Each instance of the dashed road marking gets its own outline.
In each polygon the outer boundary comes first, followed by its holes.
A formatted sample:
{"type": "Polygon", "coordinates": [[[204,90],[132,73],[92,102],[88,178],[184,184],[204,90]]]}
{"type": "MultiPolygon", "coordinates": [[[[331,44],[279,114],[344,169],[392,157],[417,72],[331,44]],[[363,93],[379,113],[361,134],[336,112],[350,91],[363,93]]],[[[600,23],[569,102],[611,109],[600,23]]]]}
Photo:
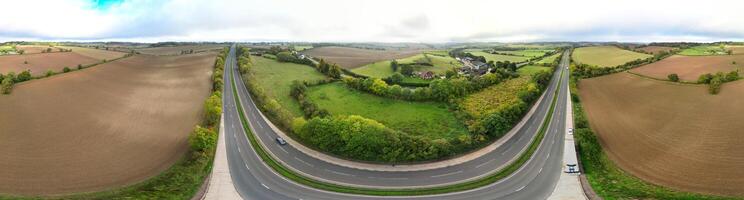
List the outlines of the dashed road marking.
{"type": "Polygon", "coordinates": [[[516,191],[520,191],[526,187],[526,186],[527,185],[523,186],[517,189],[516,191]]]}
{"type": "Polygon", "coordinates": [[[261,185],[267,189],[271,190],[270,189],[270,188],[264,184],[262,182],[261,185]]]}
{"type": "Polygon", "coordinates": [[[430,176],[433,178],[448,176],[461,173],[464,171],[461,170],[459,171],[450,173],[438,175],[430,176]]]}
{"type": "Polygon", "coordinates": [[[312,164],[308,163],[307,162],[296,157],[294,157],[295,159],[311,167],[314,167],[312,164]]]}
{"type": "Polygon", "coordinates": [[[336,174],[347,176],[355,176],[353,175],[344,173],[338,172],[332,170],[324,169],[326,171],[336,174]]]}
{"type": "Polygon", "coordinates": [[[492,159],[488,161],[483,163],[476,166],[475,168],[478,168],[491,162],[495,160],[496,159],[492,159]]]}

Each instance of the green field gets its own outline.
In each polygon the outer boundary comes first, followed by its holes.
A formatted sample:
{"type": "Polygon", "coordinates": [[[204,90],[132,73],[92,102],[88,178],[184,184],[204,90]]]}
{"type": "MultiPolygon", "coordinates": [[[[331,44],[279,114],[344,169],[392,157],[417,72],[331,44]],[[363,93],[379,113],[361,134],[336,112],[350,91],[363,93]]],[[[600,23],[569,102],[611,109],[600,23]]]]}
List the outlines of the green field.
{"type": "Polygon", "coordinates": [[[501,53],[512,54],[520,56],[533,58],[535,57],[539,57],[545,55],[545,54],[554,51],[552,50],[543,50],[531,49],[527,49],[529,50],[510,51],[497,51],[495,52],[501,53]]]}
{"type": "Polygon", "coordinates": [[[613,67],[624,64],[630,61],[638,59],[644,59],[652,56],[652,55],[634,52],[632,51],[624,50],[614,46],[595,46],[591,47],[584,47],[575,49],[572,55],[573,60],[579,63],[591,65],[595,65],[601,67],[613,67]]]}
{"type": "Polygon", "coordinates": [[[0,51],[8,51],[15,50],[13,46],[7,45],[2,45],[4,46],[0,46],[0,51]]]}
{"type": "Polygon", "coordinates": [[[294,50],[298,51],[302,51],[306,50],[311,49],[314,47],[310,45],[298,45],[293,47],[296,49],[294,50]]]}
{"type": "Polygon", "coordinates": [[[487,53],[480,50],[468,50],[465,52],[468,52],[476,56],[483,56],[485,57],[487,61],[491,61],[495,62],[499,61],[520,62],[525,61],[529,59],[529,57],[517,56],[502,55],[487,53]]]}
{"type": "Polygon", "coordinates": [[[724,47],[723,46],[713,45],[705,45],[701,46],[695,46],[690,48],[684,49],[679,53],[677,54],[681,55],[694,56],[715,55],[726,55],[726,51],[724,47]]]}
{"type": "Polygon", "coordinates": [[[520,75],[532,75],[542,71],[548,71],[552,68],[548,67],[531,65],[526,65],[524,66],[519,68],[517,71],[520,75]]]}
{"type": "Polygon", "coordinates": [[[557,58],[562,55],[559,53],[557,53],[550,56],[544,58],[540,60],[535,62],[537,64],[542,64],[547,63],[549,64],[554,62],[556,58],[557,58]]]}
{"type": "MultiPolygon", "coordinates": [[[[397,60],[399,64],[405,64],[414,63],[418,60],[425,59],[425,54],[430,59],[432,66],[416,66],[415,71],[431,71],[437,74],[444,74],[448,69],[459,67],[460,63],[452,57],[447,56],[447,54],[441,55],[443,52],[438,52],[434,51],[436,52],[418,54],[417,55],[397,60]]],[[[385,78],[395,73],[390,66],[391,60],[386,60],[384,61],[380,61],[363,66],[358,68],[352,69],[352,72],[372,77],[381,78],[385,78]]]]}
{"type": "Polygon", "coordinates": [[[508,80],[493,86],[491,86],[476,93],[469,95],[460,102],[460,107],[464,109],[465,112],[474,118],[478,119],[487,116],[492,113],[498,112],[505,108],[503,106],[514,105],[524,103],[519,97],[519,92],[527,90],[530,87],[537,87],[530,80],[530,76],[521,76],[521,77],[508,80]]]}
{"type": "Polygon", "coordinates": [[[381,97],[361,92],[348,88],[342,83],[333,83],[308,88],[307,94],[309,98],[321,108],[326,109],[332,114],[337,115],[358,115],[375,120],[391,128],[409,133],[415,135],[420,135],[431,139],[448,138],[453,138],[462,135],[469,134],[464,124],[456,119],[445,103],[435,102],[412,102],[381,97]]]}
{"type": "Polygon", "coordinates": [[[416,84],[423,83],[430,83],[433,79],[427,80],[416,77],[404,77],[403,81],[401,82],[408,83],[412,83],[416,84]]]}
{"type": "Polygon", "coordinates": [[[255,73],[254,77],[269,97],[276,99],[284,108],[293,113],[296,117],[303,116],[303,113],[300,108],[298,103],[290,95],[290,86],[293,80],[316,80],[325,79],[325,76],[309,66],[291,63],[282,63],[274,60],[256,56],[252,57],[254,64],[251,70],[255,73]]]}

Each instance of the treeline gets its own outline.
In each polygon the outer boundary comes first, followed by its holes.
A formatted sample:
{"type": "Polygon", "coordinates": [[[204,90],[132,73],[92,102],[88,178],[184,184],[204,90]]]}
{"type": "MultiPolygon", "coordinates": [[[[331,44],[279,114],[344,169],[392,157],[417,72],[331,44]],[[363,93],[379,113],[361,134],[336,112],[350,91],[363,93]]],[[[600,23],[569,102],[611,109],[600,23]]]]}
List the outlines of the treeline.
{"type": "Polygon", "coordinates": [[[266,116],[280,128],[284,130],[291,130],[291,126],[293,118],[293,114],[288,110],[280,105],[278,101],[268,96],[265,89],[257,82],[254,73],[251,69],[253,66],[250,54],[248,48],[240,47],[239,51],[237,51],[238,61],[238,65],[244,81],[245,85],[256,104],[266,115],[266,116]]]}
{"type": "Polygon", "coordinates": [[[740,77],[737,69],[728,73],[718,72],[714,74],[708,73],[700,75],[698,79],[697,83],[702,84],[708,84],[708,90],[710,94],[718,94],[720,91],[721,85],[724,83],[738,80],[740,77]]]}
{"type": "Polygon", "coordinates": [[[225,48],[216,58],[211,79],[212,79],[212,92],[205,102],[204,105],[204,113],[202,125],[197,125],[189,136],[189,142],[192,152],[190,153],[197,157],[193,159],[206,159],[210,160],[213,155],[213,151],[216,145],[217,137],[217,132],[219,128],[220,119],[222,112],[222,91],[224,87],[224,82],[223,78],[225,61],[226,57],[229,52],[229,48],[225,48]]]}
{"type": "Polygon", "coordinates": [[[451,99],[459,98],[471,93],[475,92],[492,85],[497,84],[507,79],[516,77],[517,74],[500,69],[493,73],[489,73],[482,76],[467,77],[463,76],[454,76],[447,79],[438,79],[434,80],[426,87],[421,87],[414,89],[404,88],[398,85],[390,85],[381,79],[377,78],[369,78],[365,79],[355,78],[344,78],[343,81],[349,87],[371,93],[379,96],[412,101],[426,101],[433,100],[446,102],[451,99]]]}
{"type": "Polygon", "coordinates": [[[306,97],[306,91],[308,86],[320,85],[332,82],[334,80],[320,80],[312,82],[304,81],[300,81],[294,80],[290,87],[290,96],[297,100],[300,105],[300,107],[304,114],[304,117],[308,119],[315,117],[326,117],[331,115],[326,109],[322,109],[316,104],[306,97]]]}
{"type": "Polygon", "coordinates": [[[658,61],[675,54],[675,52],[662,52],[651,57],[644,59],[638,59],[613,67],[602,67],[585,64],[581,63],[577,63],[572,71],[572,75],[581,78],[590,78],[609,74],[619,72],[625,71],[633,68],[658,61]]]}

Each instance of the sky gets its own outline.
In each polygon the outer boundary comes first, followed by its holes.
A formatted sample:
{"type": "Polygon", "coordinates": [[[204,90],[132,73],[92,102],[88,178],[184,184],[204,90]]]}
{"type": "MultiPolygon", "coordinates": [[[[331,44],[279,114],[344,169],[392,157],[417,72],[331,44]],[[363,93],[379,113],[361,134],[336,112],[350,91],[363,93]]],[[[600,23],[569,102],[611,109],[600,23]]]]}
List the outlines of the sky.
{"type": "Polygon", "coordinates": [[[455,42],[512,42],[579,41],[656,42],[687,41],[691,42],[744,41],[744,1],[710,0],[702,1],[632,0],[514,0],[506,1],[484,0],[222,0],[7,0],[2,2],[4,14],[0,18],[0,41],[36,40],[51,41],[120,41],[143,42],[178,41],[230,41],[251,42],[274,41],[303,42],[423,42],[432,43],[455,42]]]}

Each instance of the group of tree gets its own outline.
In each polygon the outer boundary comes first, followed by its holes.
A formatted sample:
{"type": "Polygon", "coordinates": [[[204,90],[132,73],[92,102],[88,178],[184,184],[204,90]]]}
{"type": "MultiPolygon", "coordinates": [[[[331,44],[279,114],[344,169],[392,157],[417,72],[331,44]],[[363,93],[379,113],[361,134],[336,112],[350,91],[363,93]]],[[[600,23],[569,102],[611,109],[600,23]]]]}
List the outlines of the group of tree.
{"type": "Polygon", "coordinates": [[[320,59],[319,63],[317,64],[316,68],[319,72],[328,76],[334,79],[340,79],[341,77],[342,71],[340,67],[334,63],[335,64],[331,64],[327,62],[323,59],[320,59]]]}
{"type": "Polygon", "coordinates": [[[492,62],[494,61],[489,61],[491,64],[497,68],[501,68],[506,69],[512,72],[516,72],[517,68],[517,63],[512,62],[508,61],[498,61],[494,63],[492,62]]]}
{"type": "Polygon", "coordinates": [[[190,152],[191,156],[186,159],[203,160],[211,160],[207,158],[213,157],[213,152],[216,146],[217,140],[217,133],[222,112],[222,90],[224,82],[222,78],[224,71],[225,58],[229,52],[229,48],[225,48],[218,56],[214,64],[212,80],[213,84],[212,93],[205,101],[204,106],[204,110],[205,110],[202,124],[195,126],[195,127],[189,136],[188,140],[191,151],[190,152]]]}
{"type": "Polygon", "coordinates": [[[296,80],[291,83],[290,89],[290,96],[297,100],[304,114],[304,117],[308,119],[316,117],[326,117],[331,115],[326,109],[319,108],[319,106],[306,97],[307,82],[301,82],[296,80]]]}
{"type": "Polygon", "coordinates": [[[697,82],[700,84],[708,84],[709,87],[708,90],[710,94],[716,94],[720,92],[721,85],[724,83],[734,81],[740,79],[739,74],[737,69],[728,73],[720,72],[713,74],[708,73],[700,75],[697,82]]]}
{"type": "Polygon", "coordinates": [[[25,70],[20,73],[16,75],[14,72],[10,72],[6,75],[0,74],[0,92],[3,94],[9,94],[13,91],[12,90],[14,84],[26,81],[33,79],[32,74],[31,76],[30,70],[25,70]]]}

